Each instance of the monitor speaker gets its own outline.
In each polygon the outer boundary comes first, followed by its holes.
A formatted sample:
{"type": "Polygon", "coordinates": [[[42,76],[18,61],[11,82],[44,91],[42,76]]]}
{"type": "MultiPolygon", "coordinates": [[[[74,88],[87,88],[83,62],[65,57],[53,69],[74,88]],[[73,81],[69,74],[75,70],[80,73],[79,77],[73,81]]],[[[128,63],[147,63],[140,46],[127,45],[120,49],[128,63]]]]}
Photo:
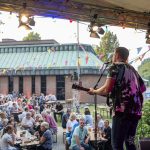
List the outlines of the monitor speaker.
{"type": "Polygon", "coordinates": [[[150,150],[150,138],[142,138],[144,139],[140,139],[139,142],[139,150],[150,150]]]}

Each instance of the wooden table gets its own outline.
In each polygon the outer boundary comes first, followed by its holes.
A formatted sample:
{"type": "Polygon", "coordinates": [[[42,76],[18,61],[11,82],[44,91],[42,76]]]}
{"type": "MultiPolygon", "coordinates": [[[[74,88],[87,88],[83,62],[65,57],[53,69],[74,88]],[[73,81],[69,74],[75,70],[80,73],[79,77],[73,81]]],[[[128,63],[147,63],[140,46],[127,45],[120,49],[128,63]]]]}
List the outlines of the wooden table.
{"type": "Polygon", "coordinates": [[[53,107],[53,105],[57,103],[57,101],[47,101],[46,104],[48,107],[48,108],[53,107]]]}
{"type": "Polygon", "coordinates": [[[95,132],[91,131],[92,132],[88,132],[88,133],[90,137],[90,141],[91,145],[95,148],[98,147],[99,149],[99,150],[103,149],[103,145],[106,141],[107,143],[107,140],[103,138],[102,139],[102,135],[101,137],[99,131],[97,134],[97,141],[95,138],[95,132]]]}
{"type": "Polygon", "coordinates": [[[104,112],[106,112],[107,116],[108,119],[108,115],[110,112],[110,108],[109,107],[104,105],[97,106],[98,110],[99,108],[99,113],[103,116],[104,116],[104,112]]]}
{"type": "Polygon", "coordinates": [[[17,136],[18,140],[15,141],[15,144],[19,144],[20,146],[20,147],[24,148],[22,147],[27,147],[38,146],[39,145],[39,141],[36,136],[32,135],[26,130],[21,130],[17,131],[17,136]],[[19,136],[23,133],[22,132],[26,133],[22,136],[19,136]]]}

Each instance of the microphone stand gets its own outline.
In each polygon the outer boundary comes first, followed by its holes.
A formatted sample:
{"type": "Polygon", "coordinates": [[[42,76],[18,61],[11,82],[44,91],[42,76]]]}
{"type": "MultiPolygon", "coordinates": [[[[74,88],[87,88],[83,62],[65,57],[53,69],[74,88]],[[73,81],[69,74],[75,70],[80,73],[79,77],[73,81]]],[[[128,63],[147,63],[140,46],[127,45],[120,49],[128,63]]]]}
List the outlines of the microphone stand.
{"type": "MultiPolygon", "coordinates": [[[[97,119],[97,94],[94,94],[94,98],[95,110],[95,135],[94,133],[95,139],[95,144],[94,147],[95,145],[95,150],[98,150],[97,136],[97,130],[98,126],[97,119]]],[[[100,74],[100,76],[97,82],[93,88],[96,89],[97,89],[97,87],[105,71],[109,64],[110,63],[104,63],[100,70],[102,70],[100,74]]]]}

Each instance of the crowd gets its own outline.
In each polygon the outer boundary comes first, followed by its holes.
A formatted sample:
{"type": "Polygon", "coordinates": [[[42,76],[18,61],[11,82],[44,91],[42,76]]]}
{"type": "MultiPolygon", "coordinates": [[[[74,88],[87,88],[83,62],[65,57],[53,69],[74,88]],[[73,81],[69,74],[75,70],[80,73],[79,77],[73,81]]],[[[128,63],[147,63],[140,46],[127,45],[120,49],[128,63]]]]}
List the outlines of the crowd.
{"type": "MultiPolygon", "coordinates": [[[[63,115],[63,118],[67,118],[65,117],[68,116],[68,118],[66,122],[66,126],[63,126],[64,128],[66,127],[66,150],[70,150],[68,149],[75,150],[90,150],[95,149],[95,139],[93,143],[92,140],[90,136],[90,133],[94,134],[94,131],[95,127],[93,117],[90,112],[90,108],[86,107],[84,109],[84,115],[80,115],[73,113],[70,112],[70,108],[69,110],[68,108],[66,114],[63,115]]],[[[98,139],[96,142],[97,142],[97,146],[99,149],[100,150],[111,150],[111,128],[109,125],[109,120],[103,120],[102,116],[99,113],[97,116],[98,123],[97,128],[98,126],[97,134],[99,138],[98,139]]]]}
{"type": "MultiPolygon", "coordinates": [[[[15,141],[20,137],[17,137],[17,134],[18,130],[23,130],[27,131],[32,135],[36,136],[38,139],[40,144],[41,145],[36,148],[38,149],[47,150],[51,150],[52,148],[53,134],[57,134],[58,127],[57,123],[54,118],[51,114],[51,108],[48,109],[46,103],[47,102],[51,100],[56,101],[56,98],[53,94],[53,99],[49,99],[52,98],[51,95],[45,96],[41,92],[41,95],[37,97],[38,96],[33,95],[30,99],[27,98],[23,95],[18,95],[13,93],[12,95],[9,95],[5,97],[0,97],[4,99],[2,100],[6,102],[1,105],[0,116],[0,134],[1,138],[0,143],[0,148],[4,150],[14,150],[19,149],[18,145],[15,144],[15,141]]],[[[57,113],[57,109],[53,109],[54,113],[56,111],[57,113]]],[[[60,104],[58,101],[58,105],[60,104]]]]}
{"type": "MultiPolygon", "coordinates": [[[[0,114],[0,123],[1,149],[12,150],[20,149],[20,147],[14,143],[19,138],[17,135],[18,130],[23,130],[27,131],[32,135],[36,136],[38,139],[40,144],[36,149],[48,150],[52,150],[53,140],[53,135],[57,133],[58,129],[57,120],[57,115],[60,115],[62,126],[62,128],[66,129],[66,149],[78,150],[79,149],[90,150],[93,146],[90,140],[89,133],[88,129],[89,127],[94,129],[94,122],[93,117],[90,112],[90,109],[87,107],[84,108],[84,114],[77,114],[72,112],[71,108],[64,109],[62,104],[56,100],[55,95],[53,101],[56,101],[55,105],[51,105],[51,108],[46,102],[51,101],[50,96],[44,96],[44,94],[39,95],[37,98],[34,94],[29,100],[23,95],[10,95],[6,97],[5,102],[5,108],[2,108],[0,114]]],[[[98,120],[98,131],[102,136],[108,140],[111,136],[110,132],[106,133],[106,127],[105,122],[102,118],[102,116],[98,114],[97,118],[98,120]]],[[[105,144],[99,143],[101,145],[105,146],[105,144]]],[[[109,121],[107,124],[109,125],[109,121]]]]}

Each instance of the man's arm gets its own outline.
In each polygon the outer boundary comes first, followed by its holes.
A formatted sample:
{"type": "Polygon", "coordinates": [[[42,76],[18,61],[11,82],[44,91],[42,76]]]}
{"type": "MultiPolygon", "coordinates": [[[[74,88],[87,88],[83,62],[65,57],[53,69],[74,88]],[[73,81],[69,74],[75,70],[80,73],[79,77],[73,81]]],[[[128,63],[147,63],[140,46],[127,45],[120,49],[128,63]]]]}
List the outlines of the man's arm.
{"type": "Polygon", "coordinates": [[[114,86],[115,80],[114,78],[107,78],[103,86],[97,89],[89,88],[91,89],[87,92],[90,94],[106,95],[112,90],[114,86]]]}
{"type": "Polygon", "coordinates": [[[75,135],[76,144],[80,146],[80,143],[79,136],[75,135]]]}

